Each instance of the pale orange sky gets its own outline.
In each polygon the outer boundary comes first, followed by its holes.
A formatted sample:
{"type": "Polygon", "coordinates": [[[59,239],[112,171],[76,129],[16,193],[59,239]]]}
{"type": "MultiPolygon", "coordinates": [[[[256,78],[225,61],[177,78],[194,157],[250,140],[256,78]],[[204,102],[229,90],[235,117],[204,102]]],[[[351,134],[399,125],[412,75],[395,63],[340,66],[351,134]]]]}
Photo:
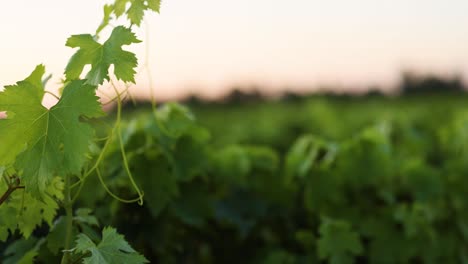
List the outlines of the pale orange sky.
{"type": "MultiPolygon", "coordinates": [[[[468,75],[468,0],[387,0],[362,0],[358,1],[332,0],[167,0],[162,3],[161,14],[147,16],[146,25],[138,33],[141,39],[149,43],[150,51],[146,57],[145,44],[140,44],[131,49],[137,52],[142,66],[147,56],[154,82],[155,92],[158,97],[172,97],[193,92],[211,96],[221,94],[234,85],[245,86],[258,85],[274,91],[284,87],[311,88],[321,85],[336,85],[343,88],[364,87],[376,84],[390,87],[397,82],[402,70],[409,69],[424,73],[439,73],[443,74],[460,73],[467,79],[468,75]],[[150,39],[144,37],[147,30],[150,39]]],[[[56,82],[60,77],[69,57],[73,54],[73,50],[64,46],[65,41],[70,34],[92,33],[101,20],[101,6],[107,1],[91,0],[43,0],[39,1],[6,1],[0,10],[0,86],[11,84],[26,77],[36,64],[44,63],[56,82]]],[[[147,80],[145,74],[141,74],[138,79],[140,92],[147,93],[147,80]]]]}

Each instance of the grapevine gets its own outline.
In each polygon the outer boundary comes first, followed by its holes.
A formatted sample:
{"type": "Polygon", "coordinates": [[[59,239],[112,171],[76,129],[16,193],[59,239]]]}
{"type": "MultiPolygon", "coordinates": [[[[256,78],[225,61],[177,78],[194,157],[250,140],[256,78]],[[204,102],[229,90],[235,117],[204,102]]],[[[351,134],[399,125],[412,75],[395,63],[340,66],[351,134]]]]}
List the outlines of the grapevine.
{"type": "MultiPolygon", "coordinates": [[[[107,81],[113,84],[112,79],[134,83],[138,61],[132,52],[127,51],[122,47],[141,42],[133,32],[133,28],[140,26],[146,11],[159,12],[160,0],[116,0],[113,4],[105,5],[103,19],[94,34],[80,34],[69,37],[65,45],[76,50],[66,66],[61,95],[54,95],[58,100],[57,104],[48,109],[41,105],[44,95],[51,92],[46,91],[45,66],[40,65],[25,79],[5,88],[0,94],[0,111],[6,112],[7,118],[0,121],[0,173],[2,177],[0,184],[0,240],[4,241],[18,230],[25,239],[29,239],[33,231],[44,221],[53,229],[47,238],[52,245],[55,238],[63,242],[63,255],[61,263],[66,264],[79,262],[88,263],[147,263],[147,259],[135,251],[113,227],[104,227],[101,240],[97,245],[88,237],[90,233],[76,231],[75,225],[97,225],[96,221],[79,221],[74,212],[74,205],[87,178],[96,172],[105,188],[109,192],[99,173],[99,166],[110,142],[116,134],[120,143],[122,159],[132,186],[138,192],[138,198],[129,202],[137,201],[143,205],[143,194],[133,179],[128,163],[122,139],[120,124],[121,94],[116,90],[119,116],[100,152],[95,159],[91,157],[90,147],[96,144],[96,133],[88,121],[101,118],[105,115],[96,93],[98,87],[107,81]],[[128,25],[118,25],[113,28],[107,40],[100,42],[102,32],[121,16],[126,18],[128,25]],[[60,207],[64,208],[63,232],[58,233],[53,222],[60,207]],[[90,71],[83,72],[86,65],[91,65],[90,71]]],[[[38,246],[24,256],[30,261],[38,254],[38,246]]]]}

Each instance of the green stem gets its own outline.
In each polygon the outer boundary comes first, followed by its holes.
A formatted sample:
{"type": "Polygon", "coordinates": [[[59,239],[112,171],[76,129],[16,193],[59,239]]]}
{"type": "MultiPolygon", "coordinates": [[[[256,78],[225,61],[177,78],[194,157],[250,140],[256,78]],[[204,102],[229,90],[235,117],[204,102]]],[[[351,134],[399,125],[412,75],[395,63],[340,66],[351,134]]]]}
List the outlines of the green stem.
{"type": "Polygon", "coordinates": [[[70,253],[72,239],[73,217],[73,202],[71,198],[71,188],[70,177],[68,174],[65,178],[65,196],[64,205],[66,213],[66,220],[65,218],[66,224],[65,250],[62,259],[61,264],[70,264],[71,262],[71,251],[70,253]]]}
{"type": "Polygon", "coordinates": [[[121,132],[121,123],[122,101],[121,96],[117,88],[111,79],[112,88],[113,87],[118,99],[117,102],[117,117],[115,129],[117,130],[117,136],[119,141],[120,149],[123,161],[123,165],[129,179],[133,187],[137,193],[139,198],[138,203],[139,205],[143,205],[143,194],[139,188],[134,180],[128,164],[129,164],[127,158],[125,151],[125,147],[123,142],[123,138],[121,132]]]}

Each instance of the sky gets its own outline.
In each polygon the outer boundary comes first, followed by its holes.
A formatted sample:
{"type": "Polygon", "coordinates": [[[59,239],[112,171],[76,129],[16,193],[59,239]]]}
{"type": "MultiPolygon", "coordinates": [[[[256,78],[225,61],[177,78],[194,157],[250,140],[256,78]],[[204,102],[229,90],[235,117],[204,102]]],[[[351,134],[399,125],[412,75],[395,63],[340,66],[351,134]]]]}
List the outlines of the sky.
{"type": "MultiPolygon", "coordinates": [[[[142,65],[148,65],[156,98],[175,98],[192,93],[213,97],[221,95],[233,87],[261,87],[270,92],[277,92],[286,88],[308,91],[322,87],[334,87],[340,90],[362,90],[375,85],[390,89],[398,82],[402,71],[409,70],[425,74],[432,73],[445,75],[460,74],[468,81],[468,1],[461,0],[257,0],[164,0],[161,7],[161,14],[148,14],[142,28],[136,33],[144,42],[128,49],[136,52],[140,62],[140,66],[135,93],[149,94],[149,82],[148,73],[142,65]]],[[[93,33],[102,18],[103,0],[31,0],[27,1],[4,1],[0,10],[0,86],[7,85],[23,79],[40,63],[45,64],[48,71],[54,76],[48,87],[53,89],[62,76],[63,70],[74,50],[63,45],[70,34],[93,33]]]]}

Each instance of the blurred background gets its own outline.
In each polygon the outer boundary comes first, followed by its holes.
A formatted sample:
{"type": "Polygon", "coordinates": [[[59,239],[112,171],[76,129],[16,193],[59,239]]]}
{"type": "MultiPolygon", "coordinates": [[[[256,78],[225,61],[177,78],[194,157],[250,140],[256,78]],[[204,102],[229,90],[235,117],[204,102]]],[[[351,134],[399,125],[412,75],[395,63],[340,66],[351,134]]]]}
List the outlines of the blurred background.
{"type": "MultiPolygon", "coordinates": [[[[419,76],[433,76],[447,80],[456,79],[462,82],[468,75],[468,17],[466,13],[468,2],[463,0],[441,1],[437,0],[345,1],[292,0],[287,2],[280,0],[243,0],[231,1],[209,0],[174,0],[162,2],[161,15],[149,14],[143,27],[137,34],[144,43],[131,48],[140,58],[140,72],[136,88],[132,88],[134,94],[145,98],[149,93],[148,66],[156,96],[159,100],[178,99],[192,94],[208,98],[219,98],[235,88],[246,91],[256,90],[267,95],[276,95],[285,91],[305,92],[330,91],[344,93],[365,92],[371,89],[388,92],[396,92],[401,84],[404,72],[419,76]]],[[[63,69],[74,50],[63,45],[70,35],[93,32],[102,17],[102,5],[107,1],[85,0],[79,1],[46,0],[42,1],[10,1],[3,3],[0,12],[0,59],[0,85],[7,85],[22,79],[39,63],[43,63],[54,76],[49,88],[54,89],[62,76],[63,69]]]]}

